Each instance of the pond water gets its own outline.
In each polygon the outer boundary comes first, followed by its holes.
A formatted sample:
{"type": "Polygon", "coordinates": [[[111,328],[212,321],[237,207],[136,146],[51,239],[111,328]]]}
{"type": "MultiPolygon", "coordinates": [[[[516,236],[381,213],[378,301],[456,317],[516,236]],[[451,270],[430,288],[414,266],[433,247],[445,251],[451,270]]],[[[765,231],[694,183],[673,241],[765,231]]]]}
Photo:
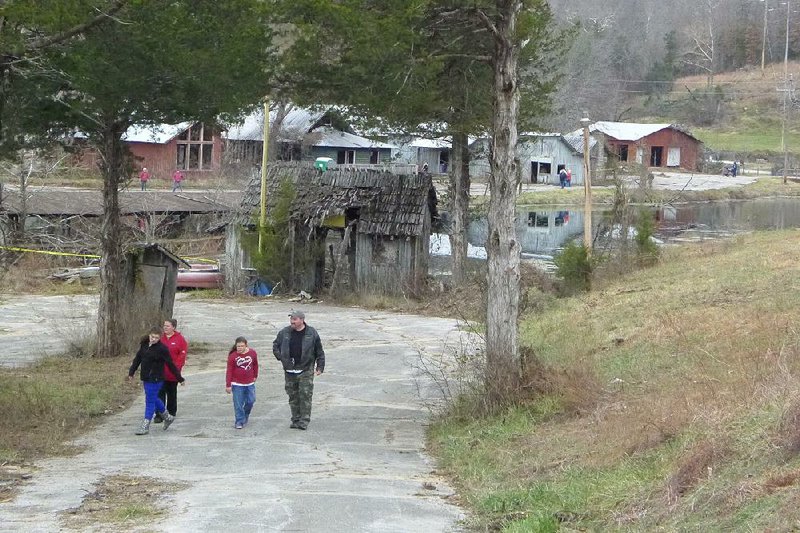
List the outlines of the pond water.
{"type": "MultiPolygon", "coordinates": [[[[674,244],[720,238],[756,230],[766,230],[800,228],[800,198],[765,198],[752,200],[709,202],[653,207],[656,220],[655,236],[661,243],[674,244]]],[[[523,259],[549,259],[571,239],[581,239],[583,234],[584,210],[573,207],[556,208],[535,206],[537,207],[518,207],[517,233],[522,244],[523,259]]],[[[488,222],[484,218],[473,221],[468,228],[468,240],[471,245],[480,248],[485,242],[488,231],[488,222]]],[[[593,211],[592,219],[595,232],[609,212],[606,208],[593,211]]],[[[630,209],[639,210],[638,206],[630,209]]]]}

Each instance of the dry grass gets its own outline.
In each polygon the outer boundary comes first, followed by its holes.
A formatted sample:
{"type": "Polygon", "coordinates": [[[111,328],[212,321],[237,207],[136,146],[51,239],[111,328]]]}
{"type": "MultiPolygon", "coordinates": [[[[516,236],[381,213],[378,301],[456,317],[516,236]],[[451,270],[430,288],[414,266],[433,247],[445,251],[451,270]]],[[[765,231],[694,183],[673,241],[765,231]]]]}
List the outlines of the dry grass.
{"type": "Polygon", "coordinates": [[[671,505],[692,490],[705,478],[711,478],[715,468],[724,456],[731,452],[727,447],[713,441],[701,441],[693,446],[679,464],[678,469],[670,478],[667,484],[667,498],[671,505]]]}
{"type": "Polygon", "coordinates": [[[540,395],[532,405],[521,405],[510,415],[460,424],[446,420],[434,430],[434,449],[456,474],[456,482],[488,524],[497,518],[496,512],[519,512],[526,516],[504,526],[510,531],[541,530],[554,513],[567,510],[579,517],[573,528],[592,530],[626,529],[641,530],[780,530],[800,520],[800,509],[787,503],[800,492],[796,482],[800,461],[800,332],[795,325],[800,308],[800,231],[742,236],[731,241],[668,250],[661,265],[597,284],[597,291],[574,298],[553,300],[522,318],[521,342],[536,354],[529,387],[540,395]],[[466,448],[475,435],[482,435],[481,444],[466,448]]]}
{"type": "Polygon", "coordinates": [[[66,528],[84,530],[99,527],[106,531],[129,531],[131,527],[150,524],[154,518],[166,514],[167,510],[166,497],[186,487],[186,484],[139,476],[115,475],[104,477],[95,485],[95,489],[84,497],[79,507],[62,512],[62,522],[66,528]]]}
{"type": "Polygon", "coordinates": [[[84,266],[84,262],[80,259],[42,254],[28,253],[5,252],[5,257],[0,257],[5,267],[4,272],[0,273],[0,293],[18,294],[16,293],[51,295],[59,295],[82,294],[96,292],[98,288],[99,278],[92,278],[71,282],[49,279],[50,275],[68,268],[78,268],[84,266]]]}

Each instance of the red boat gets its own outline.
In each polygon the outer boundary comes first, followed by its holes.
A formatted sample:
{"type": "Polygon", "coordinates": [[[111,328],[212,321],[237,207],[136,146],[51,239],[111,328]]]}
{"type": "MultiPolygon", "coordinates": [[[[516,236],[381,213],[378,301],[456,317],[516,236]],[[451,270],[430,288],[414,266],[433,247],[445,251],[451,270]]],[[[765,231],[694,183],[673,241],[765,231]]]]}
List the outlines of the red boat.
{"type": "Polygon", "coordinates": [[[224,277],[217,264],[201,264],[190,264],[190,269],[179,269],[177,276],[177,288],[209,288],[211,289],[222,288],[224,283],[224,277]]]}

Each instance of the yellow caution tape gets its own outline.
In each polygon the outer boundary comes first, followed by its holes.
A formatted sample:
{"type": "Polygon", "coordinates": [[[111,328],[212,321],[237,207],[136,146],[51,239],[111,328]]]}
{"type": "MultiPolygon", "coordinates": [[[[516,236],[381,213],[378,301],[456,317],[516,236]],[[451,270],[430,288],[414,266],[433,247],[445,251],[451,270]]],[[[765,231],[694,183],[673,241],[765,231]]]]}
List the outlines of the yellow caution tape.
{"type": "MultiPolygon", "coordinates": [[[[102,256],[91,254],[84,254],[43,250],[39,250],[26,248],[5,246],[0,246],[0,250],[5,250],[17,252],[36,253],[59,256],[80,257],[85,258],[100,259],[102,256]]],[[[203,258],[185,257],[184,260],[212,264],[218,264],[218,260],[203,258]]]]}
{"type": "Polygon", "coordinates": [[[190,261],[202,263],[214,264],[218,264],[217,260],[203,258],[187,257],[182,257],[182,259],[186,261],[190,261]]]}
{"type": "Polygon", "coordinates": [[[35,253],[60,256],[80,257],[85,258],[91,258],[98,259],[102,256],[97,255],[62,252],[49,251],[15,247],[4,246],[0,246],[0,250],[4,250],[20,252],[35,253]]]}

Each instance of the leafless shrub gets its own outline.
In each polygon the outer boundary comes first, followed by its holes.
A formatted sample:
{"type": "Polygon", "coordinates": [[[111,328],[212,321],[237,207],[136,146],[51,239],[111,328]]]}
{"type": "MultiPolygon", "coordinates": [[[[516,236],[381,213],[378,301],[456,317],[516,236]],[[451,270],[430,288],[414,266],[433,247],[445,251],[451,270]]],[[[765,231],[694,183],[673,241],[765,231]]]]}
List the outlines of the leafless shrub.
{"type": "Polygon", "coordinates": [[[53,335],[61,341],[63,348],[60,352],[63,356],[76,358],[92,356],[96,353],[96,326],[95,322],[96,306],[94,299],[78,298],[69,298],[64,308],[68,310],[61,319],[51,321],[51,328],[53,335]]]}
{"type": "Polygon", "coordinates": [[[429,353],[421,349],[417,350],[418,357],[412,363],[415,373],[415,383],[418,394],[432,413],[440,414],[459,405],[471,404],[484,396],[485,370],[485,361],[482,338],[474,326],[462,322],[460,329],[456,332],[452,341],[446,342],[442,350],[434,353],[429,353]]]}
{"type": "Polygon", "coordinates": [[[522,364],[522,373],[520,387],[517,393],[517,398],[521,401],[530,401],[546,396],[554,397],[558,399],[563,411],[568,414],[577,414],[585,412],[596,403],[602,392],[602,388],[597,377],[591,368],[576,365],[565,367],[544,364],[529,347],[521,347],[520,352],[522,364]]]}

